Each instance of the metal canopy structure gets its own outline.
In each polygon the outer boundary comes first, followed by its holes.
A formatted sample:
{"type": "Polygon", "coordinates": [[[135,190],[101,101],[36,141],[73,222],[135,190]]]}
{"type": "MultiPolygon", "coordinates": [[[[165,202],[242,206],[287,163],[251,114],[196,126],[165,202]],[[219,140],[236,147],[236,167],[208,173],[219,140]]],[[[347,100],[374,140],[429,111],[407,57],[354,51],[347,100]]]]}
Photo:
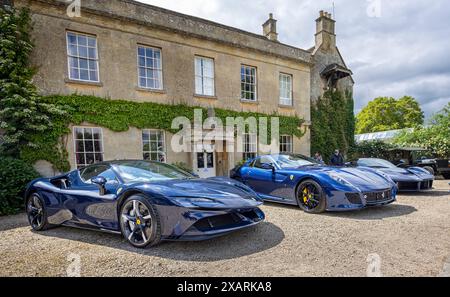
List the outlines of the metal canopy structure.
{"type": "Polygon", "coordinates": [[[374,141],[378,140],[381,141],[388,142],[393,139],[402,132],[406,131],[407,132],[411,132],[414,130],[412,129],[402,129],[400,130],[396,130],[386,131],[380,132],[355,135],[355,141],[358,143],[366,141],[374,141]]]}
{"type": "Polygon", "coordinates": [[[328,84],[328,87],[334,88],[339,80],[349,76],[353,75],[352,71],[349,69],[345,67],[335,63],[329,65],[322,71],[320,75],[327,80],[328,84]]]}

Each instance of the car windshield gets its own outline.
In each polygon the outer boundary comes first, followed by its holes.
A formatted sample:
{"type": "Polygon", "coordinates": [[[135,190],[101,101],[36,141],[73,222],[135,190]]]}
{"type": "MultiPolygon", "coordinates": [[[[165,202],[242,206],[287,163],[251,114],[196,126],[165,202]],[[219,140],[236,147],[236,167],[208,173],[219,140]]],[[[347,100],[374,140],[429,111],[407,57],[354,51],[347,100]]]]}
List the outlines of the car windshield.
{"type": "Polygon", "coordinates": [[[121,178],[126,182],[150,182],[170,180],[179,179],[191,179],[195,177],[191,174],[181,170],[173,166],[161,163],[142,161],[132,161],[128,162],[122,162],[115,165],[117,171],[121,178]]]}
{"type": "Polygon", "coordinates": [[[361,159],[358,161],[358,165],[360,166],[376,168],[396,168],[396,166],[390,162],[382,159],[361,159]]]}
{"type": "Polygon", "coordinates": [[[282,168],[295,168],[307,166],[316,166],[321,165],[312,159],[302,155],[277,155],[279,156],[274,156],[274,159],[278,165],[282,168]]]}

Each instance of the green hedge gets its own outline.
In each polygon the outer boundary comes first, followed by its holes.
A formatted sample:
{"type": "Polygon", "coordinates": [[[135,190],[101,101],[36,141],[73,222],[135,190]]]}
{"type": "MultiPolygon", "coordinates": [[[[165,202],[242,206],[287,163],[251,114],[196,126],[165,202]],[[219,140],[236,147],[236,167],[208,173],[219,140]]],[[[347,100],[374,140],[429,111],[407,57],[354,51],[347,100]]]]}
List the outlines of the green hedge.
{"type": "Polygon", "coordinates": [[[0,157],[0,216],[5,215],[14,214],[24,208],[24,200],[22,196],[24,190],[27,184],[34,179],[39,177],[38,173],[33,168],[25,162],[17,159],[2,157],[0,157]]]}
{"type": "MultiPolygon", "coordinates": [[[[178,117],[185,117],[193,121],[194,117],[194,109],[203,109],[203,120],[207,117],[207,109],[198,107],[183,105],[168,105],[149,102],[141,103],[123,100],[112,100],[93,96],[75,95],[65,96],[50,96],[41,98],[44,102],[55,105],[65,111],[65,115],[53,115],[51,131],[34,135],[33,142],[39,144],[39,149],[23,148],[20,157],[31,164],[39,160],[46,160],[53,164],[57,170],[68,171],[69,167],[66,149],[61,146],[61,137],[69,133],[68,127],[70,123],[77,125],[85,122],[107,128],[116,132],[126,132],[131,126],[140,129],[159,129],[173,132],[179,132],[171,128],[172,120],[178,117]]],[[[280,133],[301,137],[306,133],[300,129],[305,120],[295,116],[283,116],[276,114],[269,115],[260,113],[229,111],[224,109],[215,109],[216,117],[220,118],[225,125],[227,117],[241,117],[245,118],[252,117],[257,118],[275,116],[280,118],[280,133]]]]}

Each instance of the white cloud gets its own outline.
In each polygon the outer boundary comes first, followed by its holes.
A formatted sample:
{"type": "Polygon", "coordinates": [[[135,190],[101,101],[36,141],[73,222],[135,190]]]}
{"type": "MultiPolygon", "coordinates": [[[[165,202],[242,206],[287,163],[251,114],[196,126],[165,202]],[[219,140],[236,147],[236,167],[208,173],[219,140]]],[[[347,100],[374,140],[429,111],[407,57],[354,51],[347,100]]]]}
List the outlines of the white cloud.
{"type": "MultiPolygon", "coordinates": [[[[349,67],[353,70],[356,83],[355,90],[356,111],[360,110],[372,99],[379,96],[391,96],[398,97],[409,94],[417,98],[428,116],[439,110],[450,101],[450,91],[448,87],[450,79],[450,13],[448,1],[442,0],[427,1],[413,0],[372,0],[368,1],[354,0],[335,1],[336,25],[338,45],[349,67]],[[381,17],[368,17],[367,8],[372,1],[379,1],[381,17]]],[[[192,0],[188,1],[172,0],[140,0],[143,2],[218,22],[255,33],[261,34],[261,24],[267,19],[268,13],[273,12],[278,20],[279,37],[282,42],[306,49],[314,44],[315,22],[319,9],[332,10],[332,0],[259,0],[249,1],[227,0],[192,0]]]]}

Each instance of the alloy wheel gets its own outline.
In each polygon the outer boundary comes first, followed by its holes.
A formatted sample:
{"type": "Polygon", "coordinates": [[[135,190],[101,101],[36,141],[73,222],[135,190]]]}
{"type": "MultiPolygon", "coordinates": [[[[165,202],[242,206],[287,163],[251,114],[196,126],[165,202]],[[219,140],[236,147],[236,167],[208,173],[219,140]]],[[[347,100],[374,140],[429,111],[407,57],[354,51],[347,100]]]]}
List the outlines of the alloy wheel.
{"type": "Polygon", "coordinates": [[[310,183],[307,183],[303,184],[299,192],[299,200],[302,205],[309,210],[313,210],[317,208],[320,204],[320,201],[321,197],[320,190],[314,184],[310,183]]]}
{"type": "Polygon", "coordinates": [[[145,204],[138,200],[129,200],[123,207],[121,213],[121,222],[122,228],[124,235],[133,245],[138,246],[146,246],[152,238],[152,228],[153,218],[151,212],[145,204]]]}
{"type": "Polygon", "coordinates": [[[44,222],[44,211],[42,203],[38,196],[34,195],[29,199],[27,206],[27,213],[30,224],[32,228],[36,230],[41,228],[44,222]]]}

